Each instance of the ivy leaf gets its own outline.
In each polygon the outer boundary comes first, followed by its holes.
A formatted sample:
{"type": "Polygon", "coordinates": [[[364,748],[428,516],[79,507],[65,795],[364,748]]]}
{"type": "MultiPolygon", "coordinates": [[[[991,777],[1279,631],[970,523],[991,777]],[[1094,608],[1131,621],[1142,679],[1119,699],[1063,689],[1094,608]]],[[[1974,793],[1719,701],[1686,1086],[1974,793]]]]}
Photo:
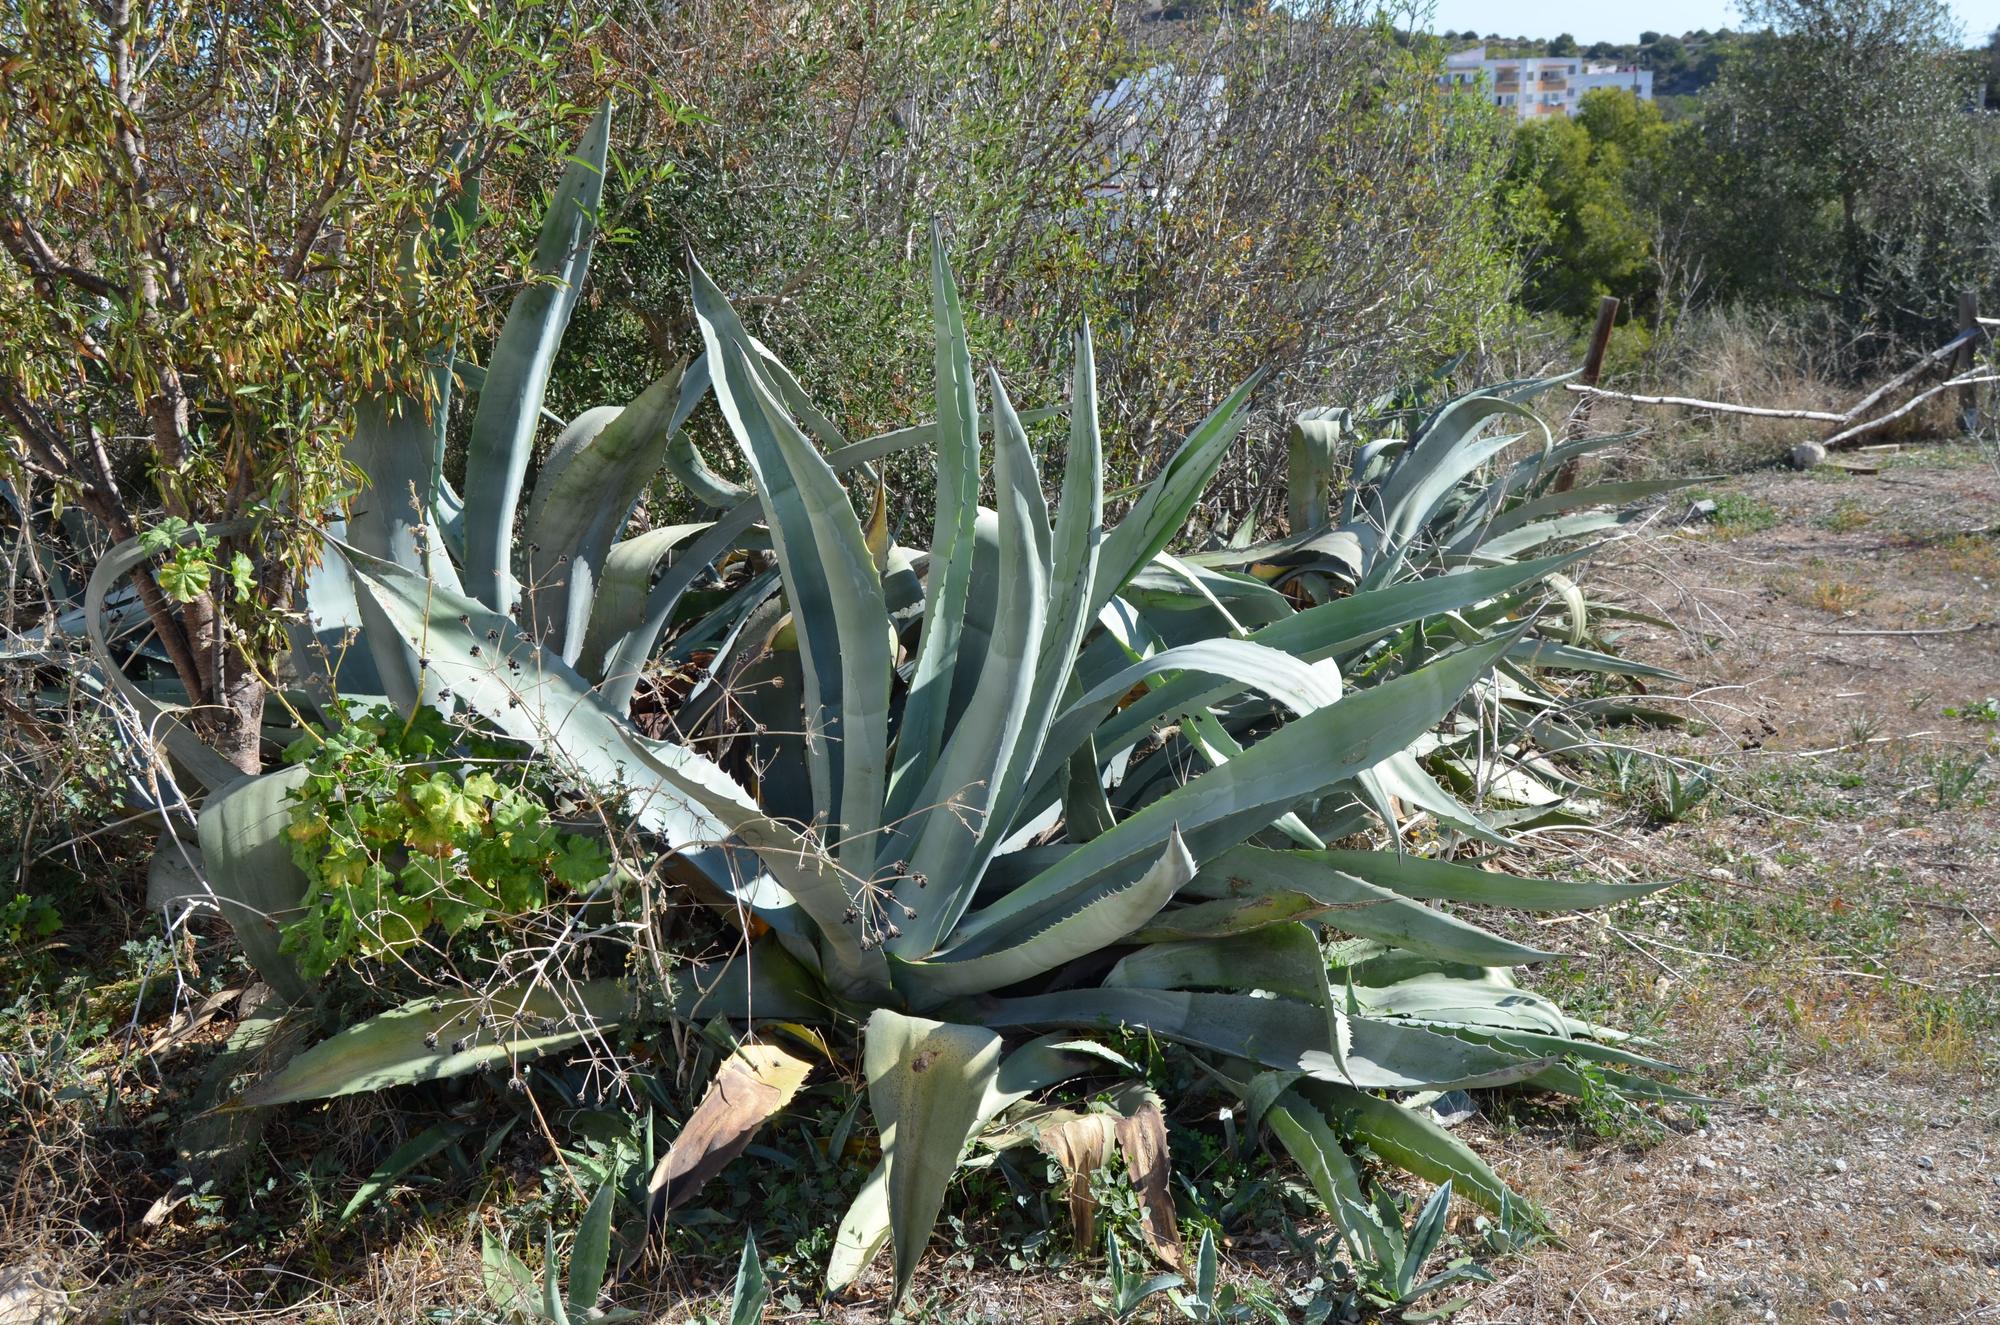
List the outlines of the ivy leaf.
{"type": "Polygon", "coordinates": [[[234,590],[240,600],[247,601],[252,598],[255,585],[254,565],[244,552],[238,551],[233,554],[229,567],[229,572],[234,590]]]}

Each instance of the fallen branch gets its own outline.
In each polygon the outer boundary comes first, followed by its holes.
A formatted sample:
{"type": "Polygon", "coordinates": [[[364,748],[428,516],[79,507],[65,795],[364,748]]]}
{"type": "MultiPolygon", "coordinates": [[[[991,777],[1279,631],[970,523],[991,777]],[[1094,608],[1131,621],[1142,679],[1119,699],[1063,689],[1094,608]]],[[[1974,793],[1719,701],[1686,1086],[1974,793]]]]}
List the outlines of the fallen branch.
{"type": "Polygon", "coordinates": [[[1855,422],[1885,399],[1980,342],[1993,339],[1986,326],[2000,326],[2000,319],[1978,318],[1955,337],[1842,412],[1765,408],[1676,396],[1650,396],[1619,392],[1579,383],[1568,383],[1565,389],[1588,398],[1602,396],[1642,405],[1701,409],[1714,412],[1772,418],[1799,419],[1847,426],[1818,444],[1828,450],[1846,447],[1913,411],[1925,401],[1945,391],[1999,381],[2000,376],[1961,374],[1915,396],[1896,409],[1864,422],[1855,422]]]}
{"type": "Polygon", "coordinates": [[[1962,332],[1948,343],[1926,356],[1910,369],[1892,379],[1849,409],[1846,416],[1848,420],[1859,418],[1869,409],[1894,392],[1945,361],[1967,345],[1985,339],[1987,334],[1981,327],[1972,327],[1962,332]]]}
{"type": "Polygon", "coordinates": [[[1821,445],[1830,450],[1851,444],[1854,439],[1867,435],[1908,414],[1930,398],[1950,389],[2000,381],[2000,375],[1987,374],[1955,377],[1915,396],[1896,409],[1866,422],[1851,427],[1826,439],[1821,445]]]}
{"type": "Polygon", "coordinates": [[[1982,622],[1962,626],[1945,628],[1896,629],[1853,629],[1801,630],[1800,633],[1823,636],[1858,637],[1923,637],[1952,636],[2000,628],[2000,622],[1982,622]]]}
{"type": "Polygon", "coordinates": [[[1604,396],[1644,405],[1702,408],[1711,411],[1769,417],[1806,419],[1834,423],[1844,423],[1852,416],[1822,411],[1790,410],[1747,406],[1680,397],[1634,395],[1571,383],[1565,388],[1572,392],[1594,396],[1604,396]]]}

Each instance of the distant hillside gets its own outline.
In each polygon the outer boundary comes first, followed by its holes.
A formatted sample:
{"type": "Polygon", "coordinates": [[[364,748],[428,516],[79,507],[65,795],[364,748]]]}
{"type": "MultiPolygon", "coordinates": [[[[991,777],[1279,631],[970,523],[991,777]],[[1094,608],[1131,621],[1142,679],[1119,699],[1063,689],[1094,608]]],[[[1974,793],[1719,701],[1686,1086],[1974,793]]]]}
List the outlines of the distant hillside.
{"type": "Polygon", "coordinates": [[[1727,56],[1755,39],[1755,34],[1703,29],[1676,35],[1642,32],[1640,42],[1623,44],[1603,42],[1581,45],[1568,33],[1545,39],[1467,31],[1442,34],[1454,49],[1483,43],[1494,58],[1579,55],[1586,59],[1632,64],[1655,73],[1654,91],[1657,97],[1693,96],[1715,81],[1727,56]]]}

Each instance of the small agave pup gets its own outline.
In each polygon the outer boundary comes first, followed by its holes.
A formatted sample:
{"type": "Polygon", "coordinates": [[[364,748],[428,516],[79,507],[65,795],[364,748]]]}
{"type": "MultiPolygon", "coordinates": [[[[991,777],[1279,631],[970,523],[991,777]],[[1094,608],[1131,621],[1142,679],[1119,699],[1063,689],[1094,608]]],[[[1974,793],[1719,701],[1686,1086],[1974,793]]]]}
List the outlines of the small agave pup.
{"type": "MultiPolygon", "coordinates": [[[[705,352],[698,369],[564,429],[529,501],[527,551],[502,557],[554,344],[589,252],[566,208],[588,211],[567,178],[544,234],[552,284],[521,296],[487,368],[474,445],[476,470],[462,517],[418,501],[396,517],[408,540],[337,545],[369,651],[400,704],[439,694],[603,793],[685,877],[762,922],[740,956],[629,980],[568,981],[560,971],[412,1004],[342,1030],[250,1088],[244,1102],[269,1106],[429,1080],[571,1047],[621,1026],[729,1017],[745,1039],[654,1178],[656,1210],[685,1201],[799,1088],[805,1064],[756,1034],[762,1020],[854,1027],[883,1157],[842,1222],[827,1279],[840,1290],[892,1246],[896,1296],[907,1290],[966,1144],[1047,1139],[1056,1120],[1022,1122],[1034,1096],[1067,1079],[1133,1074],[1101,1036],[1142,1033],[1193,1054],[1297,1160],[1359,1257],[1391,1249],[1355,1147],[1501,1212],[1515,1200],[1491,1168],[1420,1106],[1424,1092],[1509,1083],[1576,1092],[1590,1078],[1637,1097],[1677,1098],[1646,1074],[1663,1066],[1512,982],[1507,968],[1546,957],[1432,903],[1560,910],[1600,906],[1650,890],[1527,879],[1406,851],[1400,814],[1425,816],[1466,838],[1504,843],[1506,832],[1425,769],[1467,770],[1476,783],[1526,768],[1531,727],[1558,719],[1526,669],[1547,659],[1531,615],[1579,554],[1524,561],[1482,533],[1546,527],[1527,492],[1562,452],[1545,445],[1523,479],[1470,510],[1466,484],[1516,439],[1488,435],[1493,419],[1532,420],[1510,391],[1456,401],[1420,428],[1382,472],[1366,450],[1339,527],[1299,530],[1285,545],[1181,558],[1166,552],[1236,436],[1248,384],[1197,427],[1116,524],[1106,527],[1091,337],[1077,336],[1059,502],[1050,511],[1025,422],[996,376],[979,404],[956,288],[933,235],[936,423],[849,444],[747,330],[702,270],[691,273],[705,352]],[[694,576],[739,546],[768,549],[777,568],[668,640],[669,657],[712,648],[714,683],[688,698],[676,727],[733,741],[718,757],[640,735],[627,717],[633,682],[694,576]],[[841,472],[919,444],[933,448],[938,499],[932,546],[919,555],[890,542],[879,498],[863,519],[841,472]],[[614,542],[633,498],[660,465],[731,505],[719,520],[614,542]],[[695,385],[714,392],[752,481],[738,494],[675,435],[695,385]],[[761,674],[756,711],[718,700],[724,686],[761,674]],[[1476,739],[1499,711],[1517,737],[1504,748],[1476,739]],[[1311,574],[1320,588],[1293,597],[1275,587],[1311,574]],[[438,552],[462,537],[464,574],[438,552]]],[[[208,868],[261,970],[284,981],[284,956],[247,916],[297,904],[271,853],[288,787],[283,773],[212,796],[201,827],[208,868]]],[[[1179,1256],[1158,1105],[1127,1089],[1116,1138],[1146,1196],[1148,1243],[1167,1260],[1179,1256]]],[[[380,450],[438,486],[431,431],[392,411],[405,440],[380,450]]],[[[578,160],[602,162],[602,120],[578,160]]]]}

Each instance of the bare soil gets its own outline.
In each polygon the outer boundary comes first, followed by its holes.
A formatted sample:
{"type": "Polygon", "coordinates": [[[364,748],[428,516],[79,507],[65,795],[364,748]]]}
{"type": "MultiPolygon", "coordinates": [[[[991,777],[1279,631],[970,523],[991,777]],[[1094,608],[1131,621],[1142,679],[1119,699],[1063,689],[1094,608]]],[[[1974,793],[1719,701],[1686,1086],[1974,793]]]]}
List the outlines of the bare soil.
{"type": "Polygon", "coordinates": [[[1518,1257],[1461,1321],[1965,1321],[2000,1319],[2000,1105],[1989,1090],[2000,1055],[2000,795],[1994,779],[2000,663],[2000,475],[1971,450],[1918,449],[1885,459],[1878,475],[1758,473],[1712,487],[1718,518],[1677,523],[1685,502],[1596,573],[1617,598],[1683,624],[1678,630],[1633,626],[1621,648],[1697,679],[1690,706],[1714,725],[1649,744],[1726,770],[1724,789],[1677,824],[1639,825],[1588,848],[1606,868],[1686,882],[1644,902],[1560,926],[1576,961],[1542,977],[1569,1001],[1603,1006],[1608,1022],[1647,1025],[1696,1089],[1723,1102],[1683,1125],[1545,1123],[1480,1125],[1506,1177],[1558,1213],[1563,1242],[1518,1257]]]}

